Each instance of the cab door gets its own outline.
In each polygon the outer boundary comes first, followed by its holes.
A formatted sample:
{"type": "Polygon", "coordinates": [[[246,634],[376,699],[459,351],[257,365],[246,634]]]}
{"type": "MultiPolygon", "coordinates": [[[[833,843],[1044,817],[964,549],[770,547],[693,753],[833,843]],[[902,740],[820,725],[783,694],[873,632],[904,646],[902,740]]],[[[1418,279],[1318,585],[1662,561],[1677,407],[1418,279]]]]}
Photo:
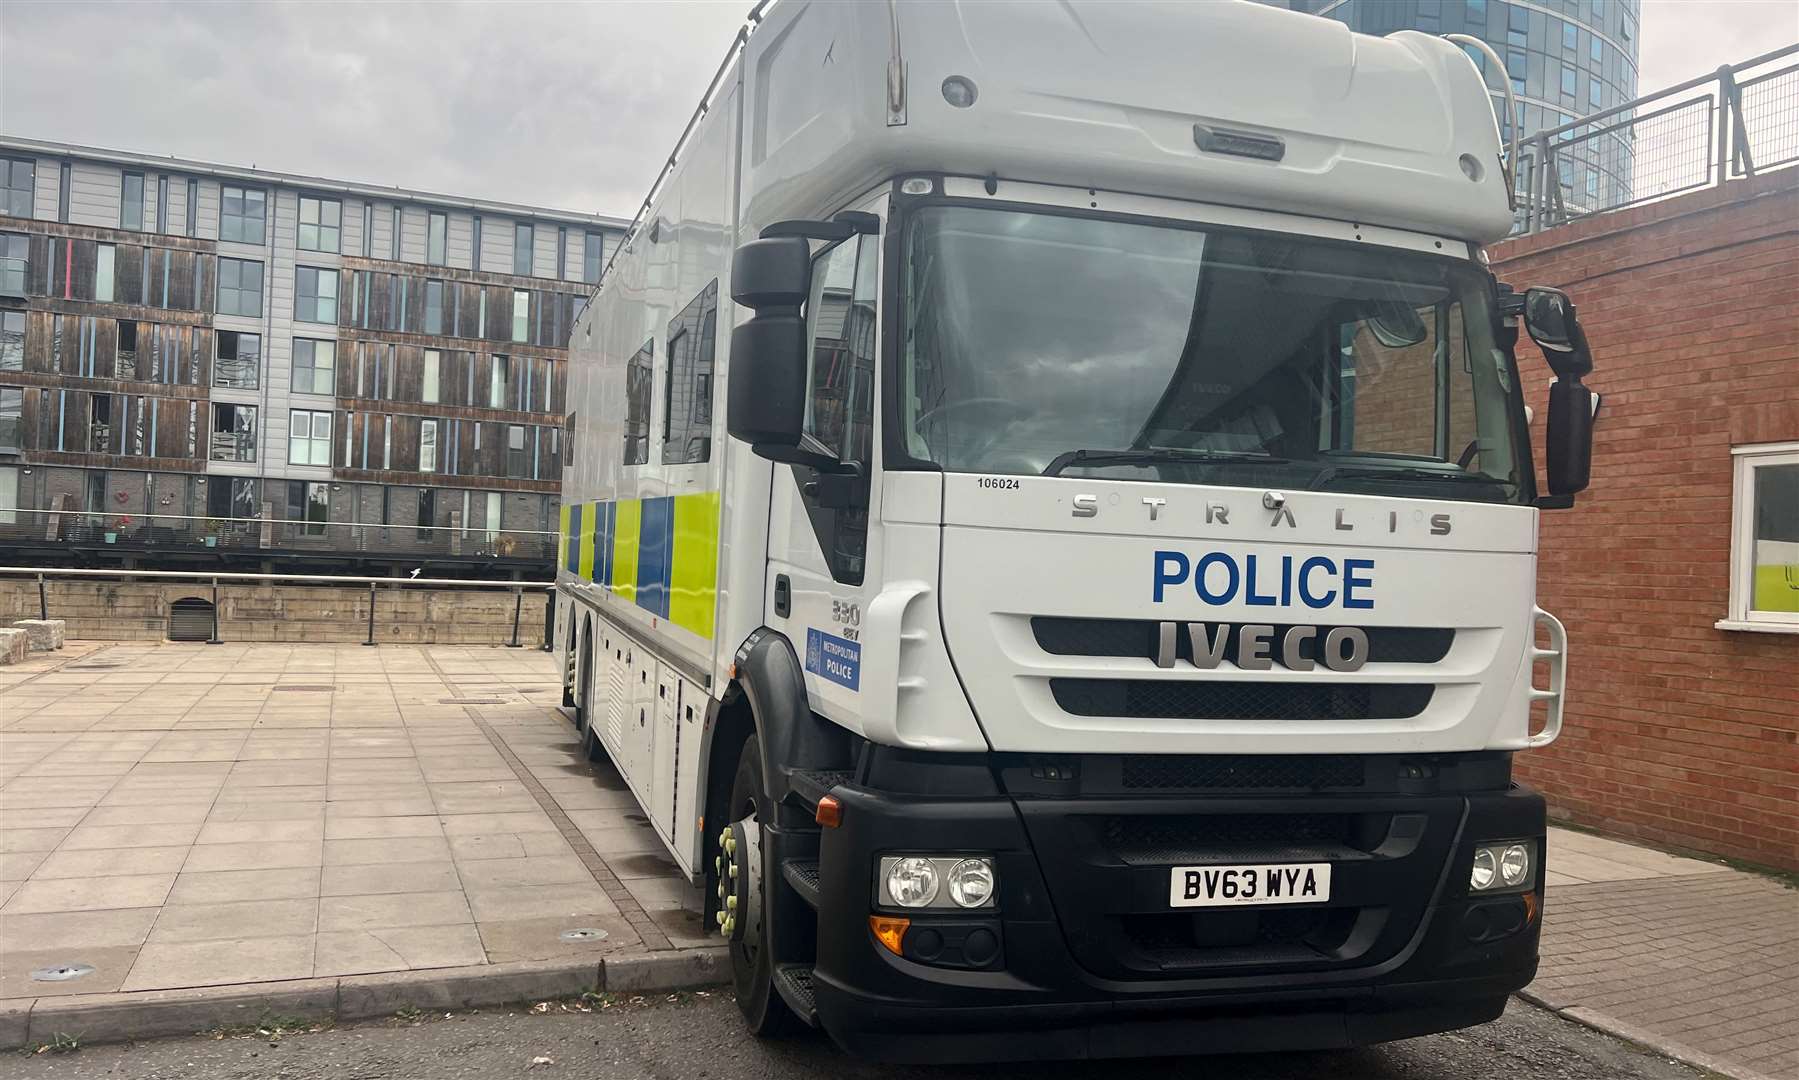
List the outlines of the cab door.
{"type": "Polygon", "coordinates": [[[806,466],[775,464],[771,505],[766,624],[786,634],[800,657],[814,709],[855,729],[862,710],[863,620],[880,584],[878,529],[871,544],[871,508],[879,505],[880,477],[874,444],[882,236],[864,233],[815,251],[806,317],[808,343],[806,433],[817,449],[843,463],[843,471],[823,472],[806,466]]]}

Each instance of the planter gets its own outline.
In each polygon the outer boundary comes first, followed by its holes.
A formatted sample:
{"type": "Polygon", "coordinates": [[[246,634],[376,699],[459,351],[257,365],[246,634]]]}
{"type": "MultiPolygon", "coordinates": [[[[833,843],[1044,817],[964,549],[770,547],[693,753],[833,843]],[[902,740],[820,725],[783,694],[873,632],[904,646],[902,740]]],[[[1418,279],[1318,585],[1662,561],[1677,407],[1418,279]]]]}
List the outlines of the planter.
{"type": "Polygon", "coordinates": [[[208,536],[204,537],[204,545],[210,548],[216,547],[218,538],[215,536],[208,536]]]}
{"type": "Polygon", "coordinates": [[[116,542],[118,533],[112,531],[108,531],[103,534],[104,542],[108,544],[112,544],[116,542]]]}

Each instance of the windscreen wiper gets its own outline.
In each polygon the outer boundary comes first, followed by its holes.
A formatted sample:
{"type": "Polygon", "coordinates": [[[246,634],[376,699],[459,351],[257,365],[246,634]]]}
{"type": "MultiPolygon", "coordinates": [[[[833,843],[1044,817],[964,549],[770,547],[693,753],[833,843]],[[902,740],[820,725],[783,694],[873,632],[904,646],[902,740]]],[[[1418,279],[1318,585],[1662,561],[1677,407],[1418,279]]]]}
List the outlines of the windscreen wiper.
{"type": "Polygon", "coordinates": [[[1120,450],[1096,450],[1080,449],[1064,452],[1051,461],[1042,471],[1043,476],[1057,476],[1066,468],[1074,465],[1089,466],[1174,463],[1237,463],[1286,464],[1290,459],[1259,453],[1209,450],[1197,448],[1146,447],[1120,450]]]}
{"type": "Polygon", "coordinates": [[[1326,465],[1308,481],[1307,488],[1311,490],[1321,489],[1334,480],[1343,478],[1412,481],[1439,481],[1453,483],[1473,483],[1485,486],[1507,486],[1512,482],[1478,473],[1440,471],[1414,467],[1391,467],[1326,465]]]}

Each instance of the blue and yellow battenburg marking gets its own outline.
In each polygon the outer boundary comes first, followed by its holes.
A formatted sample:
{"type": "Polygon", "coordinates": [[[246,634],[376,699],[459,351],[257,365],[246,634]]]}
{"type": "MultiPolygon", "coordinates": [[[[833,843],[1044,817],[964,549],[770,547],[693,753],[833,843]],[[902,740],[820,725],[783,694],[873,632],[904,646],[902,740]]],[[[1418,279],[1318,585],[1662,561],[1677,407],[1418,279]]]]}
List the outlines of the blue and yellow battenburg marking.
{"type": "Polygon", "coordinates": [[[564,569],[705,638],[713,637],[715,617],[719,519],[719,493],[706,492],[648,499],[629,499],[569,505],[562,507],[558,562],[564,569]]]}

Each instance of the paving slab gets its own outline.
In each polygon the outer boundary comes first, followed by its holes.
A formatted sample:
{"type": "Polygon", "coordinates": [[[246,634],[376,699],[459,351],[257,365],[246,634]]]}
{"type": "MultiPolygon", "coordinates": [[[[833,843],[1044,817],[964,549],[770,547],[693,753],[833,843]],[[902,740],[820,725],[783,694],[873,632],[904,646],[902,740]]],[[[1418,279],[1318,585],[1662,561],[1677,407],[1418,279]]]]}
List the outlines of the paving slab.
{"type": "MultiPolygon", "coordinates": [[[[674,877],[673,862],[610,867],[605,856],[577,852],[556,824],[572,809],[594,829],[634,830],[636,808],[615,772],[588,764],[556,702],[558,673],[550,656],[521,650],[436,647],[74,645],[11,669],[0,691],[30,706],[0,718],[0,928],[0,1035],[25,1030],[26,1017],[87,1029],[86,1039],[197,1030],[194,1016],[240,1016],[256,1001],[298,1015],[329,986],[329,1011],[368,1009],[391,993],[429,1001],[512,1000],[598,984],[601,958],[672,947],[647,919],[649,942],[618,909],[645,907],[623,883],[674,877]],[[31,980],[30,971],[57,964],[87,964],[95,970],[63,984],[31,980]],[[119,668],[65,672],[69,661],[100,653],[119,668]],[[279,692],[281,685],[336,685],[330,695],[279,692]],[[504,706],[476,709],[444,700],[502,698],[504,706]],[[562,938],[577,927],[604,930],[598,938],[562,938]],[[55,1000],[60,1013],[38,1011],[34,1002],[55,1000]]],[[[669,886],[635,885],[647,898],[674,895],[669,886]]]]}

